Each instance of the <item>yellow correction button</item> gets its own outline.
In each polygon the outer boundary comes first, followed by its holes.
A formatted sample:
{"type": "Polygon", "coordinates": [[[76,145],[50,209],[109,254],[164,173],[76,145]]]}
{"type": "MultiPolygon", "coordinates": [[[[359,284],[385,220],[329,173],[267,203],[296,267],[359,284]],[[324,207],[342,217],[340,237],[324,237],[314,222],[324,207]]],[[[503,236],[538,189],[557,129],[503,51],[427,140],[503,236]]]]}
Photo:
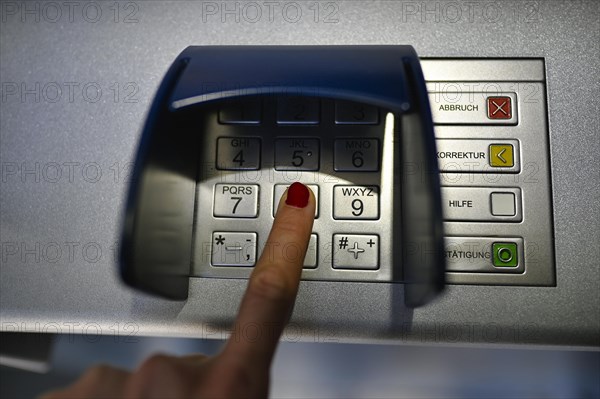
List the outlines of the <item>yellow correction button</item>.
{"type": "Polygon", "coordinates": [[[513,145],[509,144],[491,144],[489,147],[489,162],[492,167],[514,167],[514,154],[513,145]]]}

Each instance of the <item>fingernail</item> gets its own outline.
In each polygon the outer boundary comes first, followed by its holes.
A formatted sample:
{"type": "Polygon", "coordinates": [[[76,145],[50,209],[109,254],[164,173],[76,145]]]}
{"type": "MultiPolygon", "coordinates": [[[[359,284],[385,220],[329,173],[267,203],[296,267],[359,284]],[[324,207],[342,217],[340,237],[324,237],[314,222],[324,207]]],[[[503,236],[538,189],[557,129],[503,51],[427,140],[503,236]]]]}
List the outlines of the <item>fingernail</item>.
{"type": "Polygon", "coordinates": [[[296,182],[289,186],[286,200],[286,204],[294,207],[303,208],[307,206],[309,199],[309,191],[307,187],[300,183],[296,182]]]}

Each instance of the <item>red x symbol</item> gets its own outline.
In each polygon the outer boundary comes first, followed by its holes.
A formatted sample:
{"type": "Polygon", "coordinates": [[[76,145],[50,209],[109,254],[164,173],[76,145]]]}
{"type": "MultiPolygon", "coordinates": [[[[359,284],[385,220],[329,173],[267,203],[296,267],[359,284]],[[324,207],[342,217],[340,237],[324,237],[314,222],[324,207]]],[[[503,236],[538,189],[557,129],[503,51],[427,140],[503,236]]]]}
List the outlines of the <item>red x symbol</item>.
{"type": "Polygon", "coordinates": [[[488,119],[512,119],[511,97],[487,97],[487,103],[488,119]]]}

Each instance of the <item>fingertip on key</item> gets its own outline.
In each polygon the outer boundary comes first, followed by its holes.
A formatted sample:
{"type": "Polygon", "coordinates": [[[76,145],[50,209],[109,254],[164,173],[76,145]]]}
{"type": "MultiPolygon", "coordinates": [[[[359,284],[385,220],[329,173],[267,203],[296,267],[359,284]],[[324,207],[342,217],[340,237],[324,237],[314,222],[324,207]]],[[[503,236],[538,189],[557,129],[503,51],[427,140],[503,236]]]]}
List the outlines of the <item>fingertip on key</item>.
{"type": "Polygon", "coordinates": [[[308,187],[301,183],[295,181],[288,189],[287,197],[285,202],[287,205],[292,206],[299,208],[304,208],[308,205],[310,194],[308,187]]]}

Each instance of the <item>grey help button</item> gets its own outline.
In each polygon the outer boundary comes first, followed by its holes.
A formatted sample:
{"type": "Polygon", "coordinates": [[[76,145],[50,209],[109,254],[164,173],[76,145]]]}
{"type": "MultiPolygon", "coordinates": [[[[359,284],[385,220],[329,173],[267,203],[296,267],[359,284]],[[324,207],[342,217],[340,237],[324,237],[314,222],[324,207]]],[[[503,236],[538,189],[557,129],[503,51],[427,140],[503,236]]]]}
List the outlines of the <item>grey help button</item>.
{"type": "Polygon", "coordinates": [[[444,220],[451,221],[510,222],[520,222],[522,219],[521,196],[521,189],[515,188],[472,187],[441,187],[442,201],[442,208],[444,220]]]}
{"type": "Polygon", "coordinates": [[[483,92],[438,91],[429,93],[429,97],[433,120],[435,124],[455,124],[459,125],[480,124],[492,124],[515,125],[518,120],[517,116],[516,97],[516,93],[496,93],[492,94],[483,92]],[[487,100],[490,99],[497,99],[504,98],[504,102],[497,101],[491,102],[487,100]],[[510,111],[510,115],[506,110],[506,104],[512,104],[510,111]],[[490,102],[495,108],[494,104],[498,104],[497,109],[490,109],[490,102]]]}

